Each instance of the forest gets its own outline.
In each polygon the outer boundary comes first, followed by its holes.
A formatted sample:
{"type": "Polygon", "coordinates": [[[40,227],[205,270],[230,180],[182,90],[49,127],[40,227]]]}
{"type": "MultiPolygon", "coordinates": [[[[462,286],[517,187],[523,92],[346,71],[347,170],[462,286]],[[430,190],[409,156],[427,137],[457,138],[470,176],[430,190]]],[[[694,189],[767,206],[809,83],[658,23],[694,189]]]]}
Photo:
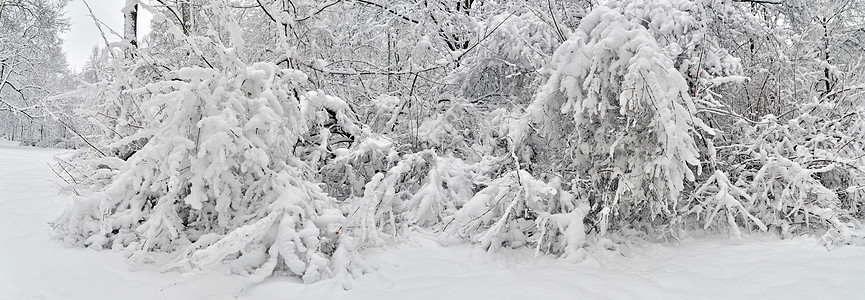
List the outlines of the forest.
{"type": "Polygon", "coordinates": [[[594,252],[701,236],[738,240],[750,235],[772,235],[784,239],[813,234],[827,250],[865,244],[865,0],[212,0],[125,0],[123,30],[99,26],[104,45],[94,50],[83,71],[71,71],[61,50],[67,0],[7,0],[0,5],[0,137],[36,147],[70,148],[50,165],[72,203],[48,227],[60,244],[122,252],[134,262],[152,262],[157,254],[170,254],[171,260],[160,266],[165,271],[195,272],[228,263],[232,272],[258,282],[274,275],[294,276],[309,284],[327,279],[347,280],[372,271],[363,257],[366,249],[396,247],[412,232],[427,235],[443,244],[467,242],[488,251],[527,248],[539,254],[579,263],[594,252]],[[144,10],[153,15],[150,33],[140,34],[135,21],[144,10]]]}

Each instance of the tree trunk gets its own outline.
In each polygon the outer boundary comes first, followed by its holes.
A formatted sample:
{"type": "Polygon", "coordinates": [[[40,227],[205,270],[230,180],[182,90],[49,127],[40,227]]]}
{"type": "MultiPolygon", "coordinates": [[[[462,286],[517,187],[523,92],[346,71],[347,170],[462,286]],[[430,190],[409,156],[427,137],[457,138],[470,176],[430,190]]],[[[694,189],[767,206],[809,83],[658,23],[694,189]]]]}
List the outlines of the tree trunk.
{"type": "Polygon", "coordinates": [[[131,58],[134,54],[134,48],[137,48],[137,28],[138,6],[137,1],[133,0],[127,0],[125,6],[122,11],[124,15],[124,40],[132,46],[126,51],[126,57],[131,58]]]}
{"type": "Polygon", "coordinates": [[[180,3],[180,8],[181,16],[184,28],[183,29],[187,35],[191,30],[193,25],[192,21],[192,17],[191,8],[192,10],[191,0],[181,0],[180,3]]]}

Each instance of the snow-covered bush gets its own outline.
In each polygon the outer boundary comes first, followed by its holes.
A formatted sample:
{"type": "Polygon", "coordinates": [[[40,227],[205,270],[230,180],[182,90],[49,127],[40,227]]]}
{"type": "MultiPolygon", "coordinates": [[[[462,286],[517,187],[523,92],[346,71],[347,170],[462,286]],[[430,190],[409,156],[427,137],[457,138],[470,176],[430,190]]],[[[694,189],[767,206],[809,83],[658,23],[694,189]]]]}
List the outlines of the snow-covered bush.
{"type": "Polygon", "coordinates": [[[591,208],[587,216],[603,235],[610,228],[617,229],[637,223],[663,222],[674,216],[687,182],[692,182],[700,169],[699,152],[693,137],[701,133],[710,135],[714,132],[695,116],[695,107],[688,93],[688,84],[648,31],[628,19],[617,10],[599,6],[584,18],[575,34],[556,51],[549,72],[550,78],[528,110],[532,121],[540,124],[540,134],[550,139],[560,137],[561,141],[552,145],[565,165],[561,170],[568,177],[583,181],[591,208]]]}
{"type": "Polygon", "coordinates": [[[825,101],[806,104],[801,109],[807,112],[786,122],[769,115],[756,125],[739,122],[736,133],[742,135],[736,144],[724,147],[718,154],[730,165],[722,167],[735,179],[733,189],[748,191],[748,211],[767,226],[774,228],[785,238],[797,233],[824,232],[822,239],[828,247],[848,243],[863,244],[864,231],[861,223],[865,205],[865,195],[860,187],[863,183],[862,165],[859,158],[863,156],[861,108],[855,107],[845,112],[838,110],[839,103],[825,101]]]}
{"type": "Polygon", "coordinates": [[[153,85],[148,88],[143,88],[159,79],[160,75],[153,73],[154,66],[140,55],[128,60],[123,52],[130,46],[121,43],[107,45],[102,49],[94,48],[84,70],[78,77],[78,84],[72,92],[54,97],[61,99],[75,99],[79,104],[75,111],[78,122],[67,128],[82,144],[79,150],[55,157],[56,164],[52,167],[68,185],[64,189],[82,197],[94,190],[100,190],[111,181],[125,161],[142,148],[152,136],[153,131],[146,129],[164,119],[164,110],[149,112],[142,110],[142,103],[152,95],[171,91],[170,87],[163,85],[153,85]]]}
{"type": "Polygon", "coordinates": [[[377,173],[364,185],[362,195],[354,196],[346,201],[348,205],[344,207],[353,227],[358,228],[362,236],[363,245],[372,246],[382,246],[398,240],[411,228],[415,226],[439,231],[444,221],[450,217],[474,195],[475,181],[483,176],[484,170],[479,168],[484,164],[469,164],[462,160],[451,156],[440,156],[430,149],[421,152],[405,154],[390,168],[377,173]]]}
{"type": "MultiPolygon", "coordinates": [[[[358,274],[365,266],[353,257],[356,250],[353,235],[336,199],[325,193],[317,172],[335,148],[349,146],[334,140],[336,135],[351,137],[362,135],[346,102],[318,91],[303,92],[308,77],[301,71],[281,68],[272,62],[245,62],[243,38],[236,34],[238,27],[216,3],[213,7],[223,27],[210,27],[226,33],[231,47],[226,46],[218,35],[190,37],[158,14],[176,40],[188,44],[207,66],[187,66],[151,78],[135,69],[118,71],[109,91],[140,96],[141,103],[107,102],[105,106],[115,122],[102,128],[115,134],[125,117],[142,116],[133,133],[103,140],[99,147],[92,147],[100,155],[79,156],[75,162],[85,166],[81,174],[88,177],[75,201],[53,224],[57,236],[70,244],[95,248],[125,249],[137,261],[150,261],[150,252],[168,252],[175,258],[164,269],[187,271],[210,268],[227,258],[232,260],[232,270],[259,280],[272,274],[288,274],[300,277],[306,282],[358,274]],[[138,142],[140,147],[121,153],[99,151],[102,145],[138,142]],[[136,107],[135,116],[123,111],[125,107],[136,107]],[[207,52],[195,46],[207,39],[207,52]],[[134,80],[139,84],[125,84],[134,80]]],[[[151,61],[144,57],[133,60],[144,66],[151,61]]],[[[98,94],[96,98],[111,98],[111,94],[98,94]]]]}
{"type": "Polygon", "coordinates": [[[720,170],[716,170],[694,193],[694,199],[701,202],[699,204],[686,206],[682,209],[688,209],[684,213],[685,217],[692,213],[696,214],[696,220],[705,224],[702,228],[707,229],[714,224],[715,218],[718,217],[720,223],[727,223],[727,228],[734,239],[741,240],[742,236],[740,227],[735,218],[740,215],[742,218],[742,222],[746,227],[750,228],[749,224],[752,224],[763,231],[767,231],[766,225],[759,219],[750,213],[749,210],[755,203],[754,199],[743,189],[731,183],[726,174],[720,170]],[[719,216],[719,213],[724,214],[724,216],[719,216]]]}
{"type": "MultiPolygon", "coordinates": [[[[277,270],[284,270],[301,277],[308,282],[333,277],[338,273],[348,270],[354,246],[349,232],[340,232],[345,220],[334,199],[323,192],[307,163],[294,154],[302,133],[308,131],[314,120],[310,115],[323,110],[317,93],[298,95],[297,88],[305,79],[305,74],[266,63],[246,65],[235,59],[231,67],[221,70],[202,68],[185,68],[173,73],[175,80],[151,84],[154,90],[169,86],[173,92],[153,96],[143,104],[149,112],[166,111],[164,121],[153,127],[151,139],[122,165],[109,186],[77,201],[57,222],[57,233],[71,243],[97,248],[126,248],[143,257],[150,251],[179,253],[171,267],[185,270],[211,267],[227,256],[242,252],[262,259],[240,259],[249,265],[241,268],[268,275],[277,270]]],[[[233,59],[229,50],[225,61],[233,59]]]]}
{"type": "Polygon", "coordinates": [[[501,177],[484,183],[485,187],[474,195],[453,217],[449,218],[444,229],[446,233],[480,243],[482,247],[494,250],[504,246],[514,248],[528,246],[533,247],[538,251],[570,257],[575,260],[581,260],[584,253],[582,249],[586,242],[586,233],[584,221],[589,208],[587,202],[576,198],[570,193],[562,188],[560,178],[550,178],[549,183],[534,177],[523,169],[508,173],[501,177]]]}

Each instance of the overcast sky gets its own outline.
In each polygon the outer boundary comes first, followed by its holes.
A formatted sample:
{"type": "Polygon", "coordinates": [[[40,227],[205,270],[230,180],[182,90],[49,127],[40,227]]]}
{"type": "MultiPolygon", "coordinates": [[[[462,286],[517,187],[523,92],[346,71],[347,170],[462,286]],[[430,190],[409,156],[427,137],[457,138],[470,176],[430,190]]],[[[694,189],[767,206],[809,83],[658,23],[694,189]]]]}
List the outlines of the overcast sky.
{"type": "MultiPolygon", "coordinates": [[[[104,48],[104,42],[86,7],[83,0],[72,0],[66,7],[66,17],[70,19],[71,26],[69,31],[63,34],[65,52],[71,68],[79,72],[87,60],[93,47],[97,45],[104,48]]],[[[119,34],[123,33],[123,18],[121,10],[126,2],[122,0],[86,0],[92,9],[95,16],[119,34]]],[[[141,15],[139,19],[139,39],[143,36],[142,32],[148,32],[150,15],[141,15]]],[[[116,41],[120,38],[106,30],[106,37],[111,41],[116,41]]],[[[140,13],[145,12],[144,10],[139,10],[140,13]]]]}

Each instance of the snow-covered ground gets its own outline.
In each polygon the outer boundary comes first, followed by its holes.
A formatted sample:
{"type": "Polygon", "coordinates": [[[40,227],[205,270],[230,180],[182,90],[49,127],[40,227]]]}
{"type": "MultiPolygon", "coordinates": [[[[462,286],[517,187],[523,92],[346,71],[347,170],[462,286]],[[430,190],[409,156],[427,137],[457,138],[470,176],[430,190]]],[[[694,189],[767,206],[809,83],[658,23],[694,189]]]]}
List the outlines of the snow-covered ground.
{"type": "Polygon", "coordinates": [[[58,151],[18,147],[13,143],[0,140],[0,299],[379,299],[730,299],[865,299],[865,247],[843,247],[829,252],[812,238],[783,240],[767,237],[751,237],[738,244],[722,239],[692,239],[674,244],[651,245],[624,256],[596,254],[577,264],[544,257],[534,258],[531,251],[508,251],[492,254],[480,251],[468,245],[442,246],[420,234],[413,235],[407,243],[395,249],[373,249],[365,252],[368,261],[379,269],[352,282],[353,288],[347,291],[335,283],[327,281],[305,286],[295,279],[284,277],[267,279],[264,283],[244,288],[242,277],[228,274],[226,267],[188,278],[176,273],[160,273],[158,266],[131,266],[119,252],[66,248],[50,238],[47,222],[59,214],[70,200],[58,194],[57,179],[47,165],[58,151]]]}

